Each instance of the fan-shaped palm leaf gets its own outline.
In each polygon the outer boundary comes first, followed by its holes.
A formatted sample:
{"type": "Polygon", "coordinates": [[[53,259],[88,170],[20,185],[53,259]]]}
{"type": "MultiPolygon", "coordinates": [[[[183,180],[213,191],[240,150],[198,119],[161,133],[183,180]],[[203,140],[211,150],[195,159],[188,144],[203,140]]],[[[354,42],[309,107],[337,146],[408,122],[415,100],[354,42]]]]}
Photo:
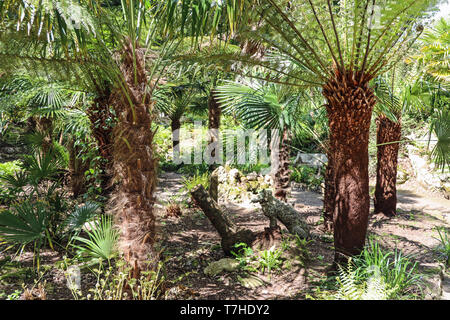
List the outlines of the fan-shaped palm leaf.
{"type": "Polygon", "coordinates": [[[96,213],[100,207],[97,203],[91,202],[86,202],[85,204],[76,208],[67,218],[64,223],[71,231],[76,231],[81,229],[85,223],[95,216],[96,213]]]}
{"type": "Polygon", "coordinates": [[[117,252],[117,243],[119,236],[118,230],[114,229],[112,220],[110,217],[102,216],[99,220],[90,223],[91,230],[87,232],[89,239],[81,237],[74,237],[74,239],[84,244],[85,246],[74,245],[74,247],[78,248],[82,253],[86,253],[92,257],[97,258],[104,259],[109,261],[116,256],[117,252]]]}

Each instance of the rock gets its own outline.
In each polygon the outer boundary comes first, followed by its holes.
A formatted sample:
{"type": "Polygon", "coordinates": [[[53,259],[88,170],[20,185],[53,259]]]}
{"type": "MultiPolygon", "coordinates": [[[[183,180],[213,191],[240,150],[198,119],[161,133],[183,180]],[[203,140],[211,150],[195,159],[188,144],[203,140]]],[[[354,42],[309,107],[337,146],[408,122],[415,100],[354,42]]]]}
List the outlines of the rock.
{"type": "Polygon", "coordinates": [[[227,272],[231,272],[236,271],[239,267],[239,263],[236,259],[226,258],[225,258],[220,260],[210,263],[204,270],[205,275],[211,276],[215,276],[219,274],[224,271],[227,272]]]}
{"type": "Polygon", "coordinates": [[[269,175],[265,175],[264,178],[264,182],[267,184],[272,185],[273,181],[272,177],[269,175]]]}
{"type": "Polygon", "coordinates": [[[251,172],[251,173],[247,175],[247,180],[250,181],[256,181],[258,178],[258,174],[255,172],[251,172]]]}
{"type": "Polygon", "coordinates": [[[228,175],[225,168],[222,166],[221,166],[217,168],[218,182],[222,184],[227,182],[228,180],[228,175]]]}
{"type": "Polygon", "coordinates": [[[293,163],[294,166],[301,165],[307,165],[313,167],[321,167],[325,165],[328,161],[327,156],[324,154],[319,153],[315,154],[308,154],[300,152],[299,151],[296,158],[293,163]]]}
{"type": "Polygon", "coordinates": [[[238,183],[240,180],[240,173],[238,169],[234,168],[230,170],[228,174],[228,180],[230,184],[238,183]]]}

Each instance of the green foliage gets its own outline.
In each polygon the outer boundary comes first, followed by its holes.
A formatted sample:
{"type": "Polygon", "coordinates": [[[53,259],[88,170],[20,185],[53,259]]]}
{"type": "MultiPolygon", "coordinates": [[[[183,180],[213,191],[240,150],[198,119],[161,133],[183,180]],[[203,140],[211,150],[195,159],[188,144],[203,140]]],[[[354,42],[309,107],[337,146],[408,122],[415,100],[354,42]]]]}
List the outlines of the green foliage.
{"type": "Polygon", "coordinates": [[[21,170],[21,162],[20,160],[16,160],[14,161],[7,162],[3,163],[0,163],[0,176],[8,175],[12,175],[16,172],[21,170]]]}
{"type": "Polygon", "coordinates": [[[253,272],[261,271],[263,274],[266,270],[270,276],[272,270],[277,270],[281,269],[284,261],[281,256],[285,250],[281,248],[276,249],[274,245],[270,249],[259,251],[256,253],[249,247],[244,243],[239,243],[234,245],[235,251],[230,252],[238,261],[241,269],[246,271],[253,272]]]}
{"type": "Polygon", "coordinates": [[[200,174],[198,170],[197,173],[190,177],[183,177],[182,184],[183,182],[183,189],[189,191],[191,191],[194,187],[198,185],[202,185],[207,189],[209,188],[210,180],[210,176],[208,172],[207,172],[200,174]]]}
{"type": "Polygon", "coordinates": [[[154,271],[142,271],[139,279],[129,278],[132,271],[131,266],[127,265],[122,261],[118,261],[114,269],[111,265],[107,269],[101,264],[93,270],[96,279],[96,283],[94,287],[89,289],[87,295],[73,287],[72,293],[75,300],[154,300],[159,298],[162,293],[162,286],[165,280],[163,273],[163,262],[159,261],[154,271]],[[123,289],[126,287],[130,288],[131,296],[123,289]]]}
{"type": "Polygon", "coordinates": [[[17,199],[18,195],[21,191],[23,187],[27,184],[28,180],[27,174],[22,171],[22,163],[18,160],[10,162],[0,163],[0,203],[4,203],[7,204],[17,199]]]}
{"type": "Polygon", "coordinates": [[[79,231],[84,225],[88,221],[95,216],[100,207],[97,203],[91,202],[86,202],[84,205],[76,207],[74,211],[67,217],[64,223],[70,231],[79,231]]]}
{"type": "Polygon", "coordinates": [[[254,253],[253,249],[247,246],[247,244],[243,243],[239,243],[234,245],[234,248],[236,248],[236,251],[231,251],[231,253],[236,259],[239,263],[240,268],[247,271],[257,271],[257,270],[252,264],[253,259],[254,261],[254,253]]]}
{"type": "Polygon", "coordinates": [[[23,247],[30,243],[34,244],[35,261],[37,262],[37,267],[39,270],[40,262],[39,253],[41,248],[44,244],[45,240],[48,240],[50,246],[53,246],[49,231],[54,213],[42,202],[37,202],[33,203],[29,201],[25,201],[15,205],[8,211],[0,211],[0,236],[8,242],[14,244],[18,244],[23,247]]]}
{"type": "Polygon", "coordinates": [[[349,263],[346,270],[340,266],[339,271],[338,284],[339,288],[338,291],[334,297],[339,300],[387,300],[390,295],[389,290],[387,290],[386,285],[382,277],[378,274],[371,276],[366,283],[358,284],[357,272],[353,269],[353,265],[349,263]]]}
{"type": "Polygon", "coordinates": [[[448,230],[444,227],[436,227],[437,232],[438,231],[440,243],[437,249],[438,252],[445,261],[447,265],[450,265],[450,241],[449,234],[448,230]]]}
{"type": "Polygon", "coordinates": [[[60,174],[63,167],[63,162],[62,158],[57,155],[56,151],[50,149],[48,153],[43,154],[39,153],[35,153],[34,155],[24,155],[23,166],[24,170],[29,173],[28,179],[32,184],[37,185],[41,182],[45,180],[51,180],[55,178],[60,174]]]}
{"type": "Polygon", "coordinates": [[[417,262],[413,263],[409,257],[403,255],[400,251],[396,249],[392,252],[387,252],[381,249],[377,242],[370,240],[368,244],[360,255],[351,259],[346,269],[340,268],[339,290],[338,296],[343,297],[359,299],[398,299],[403,297],[419,283],[420,277],[416,272],[417,262]]]}
{"type": "Polygon", "coordinates": [[[119,233],[113,225],[112,217],[102,216],[98,220],[89,223],[90,230],[85,231],[90,239],[88,239],[78,236],[73,238],[83,244],[83,246],[79,245],[72,245],[79,250],[80,255],[86,255],[92,258],[107,260],[110,264],[111,259],[117,256],[117,242],[119,237],[119,233]]]}
{"type": "Polygon", "coordinates": [[[446,20],[443,18],[433,26],[424,31],[424,35],[420,38],[421,46],[420,53],[416,58],[421,65],[425,68],[426,72],[436,79],[437,81],[444,82],[450,82],[450,71],[448,59],[450,52],[450,21],[446,20]]]}
{"type": "Polygon", "coordinates": [[[440,110],[436,111],[436,115],[431,124],[430,131],[434,133],[437,138],[437,142],[431,152],[431,156],[432,160],[436,163],[437,168],[441,168],[443,173],[446,168],[450,168],[450,109],[445,110],[440,110]]]}
{"type": "Polygon", "coordinates": [[[270,274],[272,270],[280,269],[283,263],[281,256],[283,252],[281,248],[275,250],[275,246],[273,246],[267,250],[262,250],[264,251],[259,252],[259,256],[258,260],[261,270],[263,273],[267,270],[269,274],[270,274]]]}
{"type": "Polygon", "coordinates": [[[317,169],[307,166],[299,166],[297,167],[291,167],[291,180],[296,182],[299,183],[303,183],[313,188],[314,189],[316,189],[320,187],[322,182],[323,182],[323,174],[318,177],[317,176],[317,169]]]}

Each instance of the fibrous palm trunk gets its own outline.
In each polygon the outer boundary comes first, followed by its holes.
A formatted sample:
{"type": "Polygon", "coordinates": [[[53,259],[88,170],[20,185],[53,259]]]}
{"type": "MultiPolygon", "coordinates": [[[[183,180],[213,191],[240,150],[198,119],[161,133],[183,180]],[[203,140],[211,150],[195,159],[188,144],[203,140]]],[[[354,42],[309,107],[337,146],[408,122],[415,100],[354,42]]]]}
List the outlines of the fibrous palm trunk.
{"type": "Polygon", "coordinates": [[[332,231],[333,227],[334,202],[335,196],[335,190],[333,176],[333,170],[332,155],[329,151],[327,155],[328,163],[326,168],[324,186],[325,184],[324,193],[324,200],[323,217],[324,219],[323,224],[326,231],[332,231]]]}
{"type": "Polygon", "coordinates": [[[114,178],[120,184],[112,199],[114,205],[113,209],[121,234],[119,246],[120,250],[128,264],[133,267],[133,277],[137,278],[142,270],[147,270],[154,267],[157,257],[153,245],[155,241],[155,217],[153,211],[154,199],[153,195],[156,184],[157,159],[154,153],[153,142],[154,133],[151,129],[153,102],[147,89],[150,82],[147,78],[144,66],[144,52],[136,45],[133,51],[131,40],[125,44],[121,54],[120,69],[124,80],[122,89],[118,89],[112,94],[111,99],[118,121],[113,131],[114,139],[113,161],[114,165],[114,178]]]}
{"type": "MultiPolygon", "coordinates": [[[[210,92],[210,96],[208,102],[208,110],[209,114],[208,119],[208,126],[210,130],[217,130],[220,128],[221,112],[220,104],[219,104],[214,95],[214,91],[213,90],[210,92]]],[[[210,143],[216,142],[218,138],[218,137],[211,133],[210,138],[210,143]]],[[[214,149],[212,155],[210,156],[215,157],[214,151],[214,149]]]]}
{"type": "Polygon", "coordinates": [[[51,118],[45,117],[37,117],[35,122],[36,126],[36,131],[40,133],[41,134],[43,139],[42,140],[41,148],[42,152],[43,155],[47,154],[52,147],[52,141],[53,143],[52,135],[53,123],[51,118]]]}
{"type": "Polygon", "coordinates": [[[79,156],[79,148],[76,147],[73,139],[68,143],[69,159],[70,182],[71,190],[72,188],[73,197],[76,198],[81,194],[83,194],[86,190],[86,186],[85,171],[89,168],[89,164],[81,159],[79,156]]]}
{"type": "Polygon", "coordinates": [[[181,122],[179,117],[175,117],[171,119],[172,140],[172,143],[174,154],[176,150],[177,151],[179,152],[179,137],[180,133],[179,131],[181,127],[181,122]]]}
{"type": "Polygon", "coordinates": [[[289,167],[290,163],[290,152],[288,142],[289,136],[288,131],[284,128],[282,135],[280,146],[279,157],[279,164],[276,172],[274,175],[274,196],[278,199],[282,201],[286,202],[289,189],[290,177],[291,172],[289,167]]]}
{"type": "Polygon", "coordinates": [[[332,156],[332,184],[335,189],[333,220],[335,259],[336,263],[346,261],[348,257],[360,253],[364,246],[368,223],[370,205],[369,190],[368,156],[369,129],[375,99],[373,91],[367,86],[370,79],[356,80],[360,78],[360,74],[349,72],[343,75],[338,70],[323,88],[323,93],[327,101],[327,111],[329,119],[330,133],[330,152],[332,156]]]}
{"type": "Polygon", "coordinates": [[[401,138],[401,121],[399,117],[398,122],[394,122],[383,115],[379,115],[376,120],[377,126],[377,143],[378,147],[377,152],[377,177],[374,202],[375,214],[382,213],[389,217],[395,216],[396,214],[397,197],[396,192],[397,166],[398,160],[399,142],[401,138]]]}
{"type": "Polygon", "coordinates": [[[102,172],[102,176],[101,185],[102,191],[109,190],[112,184],[112,180],[113,146],[112,136],[114,117],[110,110],[110,92],[104,90],[93,102],[88,109],[87,113],[90,120],[92,133],[97,143],[100,155],[102,159],[99,164],[102,172]]]}
{"type": "MultiPolygon", "coordinates": [[[[217,101],[214,95],[214,91],[211,89],[210,96],[208,102],[208,107],[209,113],[208,120],[209,134],[210,144],[217,143],[219,139],[219,133],[221,117],[221,110],[220,105],[217,101]]],[[[219,191],[218,189],[219,183],[217,174],[211,174],[210,180],[209,192],[210,196],[216,201],[218,201],[218,195],[219,191]]],[[[210,155],[213,160],[216,156],[216,152],[215,148],[211,150],[210,155]]],[[[214,172],[216,166],[211,163],[209,168],[211,172],[214,172]]]]}

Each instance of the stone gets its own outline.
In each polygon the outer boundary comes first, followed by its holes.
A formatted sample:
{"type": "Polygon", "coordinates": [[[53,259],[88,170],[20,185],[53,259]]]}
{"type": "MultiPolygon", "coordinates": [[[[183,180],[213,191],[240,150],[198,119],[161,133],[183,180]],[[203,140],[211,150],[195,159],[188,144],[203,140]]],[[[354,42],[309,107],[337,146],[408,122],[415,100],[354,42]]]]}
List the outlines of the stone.
{"type": "Polygon", "coordinates": [[[301,165],[307,165],[313,167],[321,167],[325,165],[328,161],[327,155],[319,153],[315,154],[310,154],[299,152],[296,158],[293,163],[294,166],[301,165]]]}
{"type": "Polygon", "coordinates": [[[251,172],[251,173],[247,175],[247,180],[250,181],[256,181],[258,178],[258,174],[255,172],[251,172]]]}
{"type": "Polygon", "coordinates": [[[234,168],[230,170],[228,174],[228,180],[230,184],[238,183],[239,182],[240,174],[239,170],[235,168],[234,168]]]}
{"type": "Polygon", "coordinates": [[[236,271],[239,267],[239,263],[236,259],[228,258],[223,258],[223,259],[210,263],[204,270],[205,275],[211,276],[215,276],[223,272],[231,272],[236,271]]]}

